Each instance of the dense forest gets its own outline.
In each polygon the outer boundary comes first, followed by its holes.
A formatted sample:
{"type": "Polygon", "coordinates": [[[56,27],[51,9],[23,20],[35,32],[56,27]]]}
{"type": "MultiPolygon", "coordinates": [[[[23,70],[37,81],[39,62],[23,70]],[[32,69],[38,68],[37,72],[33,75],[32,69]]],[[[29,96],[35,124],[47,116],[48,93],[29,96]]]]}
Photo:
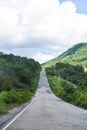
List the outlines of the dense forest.
{"type": "Polygon", "coordinates": [[[79,65],[73,65],[66,63],[56,63],[56,65],[51,67],[46,68],[46,71],[50,85],[51,88],[56,95],[66,101],[73,104],[78,106],[87,109],[87,72],[85,72],[83,67],[79,65]]]}
{"type": "Polygon", "coordinates": [[[8,54],[2,54],[4,53],[0,52],[0,114],[6,113],[8,110],[29,100],[33,95],[34,94],[36,89],[38,85],[39,74],[41,69],[41,67],[39,63],[32,59],[29,59],[25,57],[15,56],[12,54],[6,55],[8,54]]]}

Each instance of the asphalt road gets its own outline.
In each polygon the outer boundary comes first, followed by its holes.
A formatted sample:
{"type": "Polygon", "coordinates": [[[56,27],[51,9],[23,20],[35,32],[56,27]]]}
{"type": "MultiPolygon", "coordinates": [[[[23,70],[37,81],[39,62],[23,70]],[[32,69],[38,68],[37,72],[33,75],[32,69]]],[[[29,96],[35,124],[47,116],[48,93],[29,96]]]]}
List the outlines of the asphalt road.
{"type": "Polygon", "coordinates": [[[59,98],[58,98],[54,95],[50,89],[47,79],[46,74],[44,70],[41,71],[41,73],[38,88],[36,93],[31,103],[11,122],[5,127],[1,130],[87,130],[87,111],[74,106],[67,103],[66,103],[59,98]]]}

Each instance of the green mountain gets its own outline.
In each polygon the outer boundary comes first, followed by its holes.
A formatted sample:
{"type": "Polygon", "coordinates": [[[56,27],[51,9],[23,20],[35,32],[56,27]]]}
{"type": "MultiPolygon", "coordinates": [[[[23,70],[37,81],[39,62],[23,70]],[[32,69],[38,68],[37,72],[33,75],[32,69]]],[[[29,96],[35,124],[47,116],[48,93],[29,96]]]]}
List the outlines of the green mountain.
{"type": "Polygon", "coordinates": [[[78,65],[76,64],[82,65],[86,70],[87,66],[87,43],[80,43],[73,46],[73,47],[69,49],[65,52],[56,58],[51,60],[47,62],[42,65],[44,67],[48,67],[54,65],[58,62],[71,63],[69,64],[78,65]]]}

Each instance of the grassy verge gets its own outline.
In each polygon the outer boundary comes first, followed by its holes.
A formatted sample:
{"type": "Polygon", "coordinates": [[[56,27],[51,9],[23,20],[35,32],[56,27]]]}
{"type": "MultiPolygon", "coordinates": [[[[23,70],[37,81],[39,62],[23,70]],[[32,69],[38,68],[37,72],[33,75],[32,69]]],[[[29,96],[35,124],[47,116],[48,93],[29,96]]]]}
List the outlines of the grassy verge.
{"type": "Polygon", "coordinates": [[[59,97],[63,99],[65,101],[80,107],[87,109],[87,91],[79,89],[76,85],[70,82],[64,80],[56,76],[48,76],[48,80],[51,88],[54,94],[59,97]]]}

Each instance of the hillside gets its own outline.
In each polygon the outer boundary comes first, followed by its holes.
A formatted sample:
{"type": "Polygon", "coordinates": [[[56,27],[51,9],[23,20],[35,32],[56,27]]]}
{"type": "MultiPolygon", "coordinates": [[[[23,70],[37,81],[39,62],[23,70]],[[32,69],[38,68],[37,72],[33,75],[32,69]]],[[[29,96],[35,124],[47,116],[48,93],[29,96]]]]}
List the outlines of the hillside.
{"type": "Polygon", "coordinates": [[[32,59],[29,59],[25,57],[15,56],[12,54],[6,55],[8,54],[2,54],[4,53],[0,52],[0,114],[6,113],[9,109],[21,104],[29,100],[35,92],[36,89],[38,85],[39,74],[41,69],[41,67],[39,63],[32,59]]]}
{"type": "Polygon", "coordinates": [[[83,66],[85,68],[87,68],[87,43],[80,43],[73,46],[73,47],[69,49],[61,55],[56,58],[51,60],[47,62],[42,65],[44,67],[46,67],[54,65],[58,62],[70,63],[71,64],[75,65],[79,64],[83,66]]]}

